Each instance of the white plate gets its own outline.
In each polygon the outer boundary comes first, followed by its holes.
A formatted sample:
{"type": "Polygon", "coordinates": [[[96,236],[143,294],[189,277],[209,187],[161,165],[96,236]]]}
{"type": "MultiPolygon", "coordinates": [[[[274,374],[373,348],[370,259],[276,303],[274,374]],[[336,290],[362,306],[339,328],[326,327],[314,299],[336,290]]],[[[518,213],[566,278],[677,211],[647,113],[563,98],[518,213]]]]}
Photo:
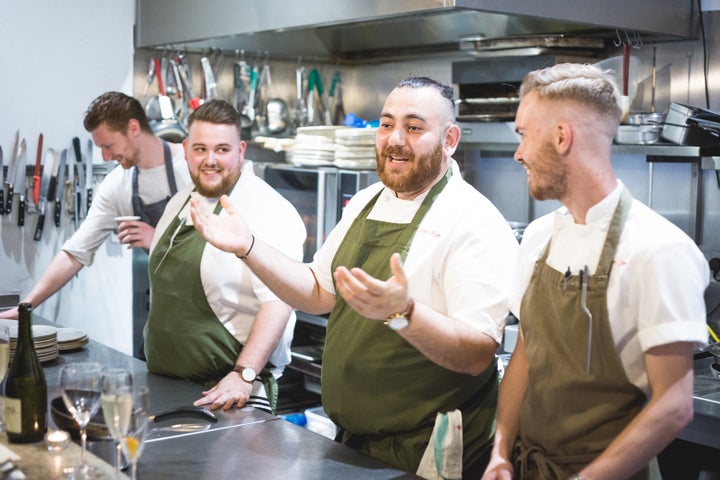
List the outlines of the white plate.
{"type": "MultiPolygon", "coordinates": [[[[54,327],[45,325],[33,325],[32,327],[33,339],[56,336],[58,328],[54,327]]],[[[16,321],[14,326],[10,328],[10,334],[11,338],[18,338],[18,326],[16,321]]]]}
{"type": "Polygon", "coordinates": [[[71,342],[82,339],[87,336],[86,332],[79,329],[73,328],[59,328],[57,332],[57,339],[59,343],[64,343],[71,342]]]}

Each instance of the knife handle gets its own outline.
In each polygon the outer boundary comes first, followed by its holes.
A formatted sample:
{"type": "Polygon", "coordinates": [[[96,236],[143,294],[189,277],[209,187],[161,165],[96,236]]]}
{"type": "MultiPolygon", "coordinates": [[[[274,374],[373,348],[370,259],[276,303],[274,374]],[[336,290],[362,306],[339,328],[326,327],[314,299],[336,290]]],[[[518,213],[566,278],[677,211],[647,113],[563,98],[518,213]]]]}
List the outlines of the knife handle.
{"type": "Polygon", "coordinates": [[[24,226],[26,202],[26,198],[24,193],[21,193],[19,197],[18,218],[18,223],[17,223],[19,227],[23,227],[24,226]]]}
{"type": "Polygon", "coordinates": [[[54,208],[54,222],[56,227],[60,227],[61,223],[60,224],[62,208],[61,205],[61,198],[62,197],[58,196],[55,203],[54,208]]]}
{"type": "Polygon", "coordinates": [[[89,212],[91,205],[92,200],[93,190],[92,188],[87,188],[86,191],[86,212],[89,212]]]}
{"type": "Polygon", "coordinates": [[[38,242],[41,238],[45,219],[45,203],[41,207],[41,212],[38,217],[35,231],[33,239],[38,242]]]}
{"type": "Polygon", "coordinates": [[[80,210],[82,207],[82,195],[81,193],[78,189],[75,193],[75,206],[74,210],[75,226],[76,230],[79,226],[80,220],[80,210]]]}
{"type": "Polygon", "coordinates": [[[5,214],[5,210],[4,191],[4,186],[0,185],[0,215],[5,214]]]}
{"type": "Polygon", "coordinates": [[[14,185],[12,184],[8,184],[8,196],[6,200],[5,209],[6,214],[10,214],[12,209],[12,203],[14,192],[14,185]]]}

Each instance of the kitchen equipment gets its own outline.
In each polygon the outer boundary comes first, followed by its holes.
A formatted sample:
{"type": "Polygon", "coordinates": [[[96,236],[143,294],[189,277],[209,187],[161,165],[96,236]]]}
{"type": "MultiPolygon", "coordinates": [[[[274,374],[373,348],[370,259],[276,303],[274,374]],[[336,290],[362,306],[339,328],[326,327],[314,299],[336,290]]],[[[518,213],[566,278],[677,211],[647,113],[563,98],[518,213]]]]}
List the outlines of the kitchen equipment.
{"type": "Polygon", "coordinates": [[[93,157],[92,153],[93,149],[93,144],[91,140],[88,140],[86,149],[85,162],[85,169],[86,179],[85,183],[86,187],[86,213],[89,212],[91,206],[93,193],[93,157]]]}
{"type": "Polygon", "coordinates": [[[162,73],[159,59],[155,58],[154,61],[159,92],[156,97],[160,115],[159,120],[156,115],[149,122],[151,127],[157,136],[168,141],[175,143],[180,143],[187,136],[187,132],[184,126],[177,118],[172,101],[166,94],[165,88],[162,79],[162,73]]]}
{"type": "Polygon", "coordinates": [[[339,71],[335,71],[333,75],[330,92],[329,91],[331,115],[331,124],[336,125],[342,125],[345,117],[342,93],[342,86],[341,75],[339,71]]]}
{"type": "Polygon", "coordinates": [[[662,128],[662,125],[642,124],[636,125],[621,125],[619,126],[615,136],[615,143],[620,144],[653,144],[658,142],[662,128]]]}
{"type": "Polygon", "coordinates": [[[671,142],[683,145],[708,146],[717,146],[720,141],[720,114],[697,107],[671,102],[668,111],[661,134],[662,138],[671,142]]]}
{"type": "Polygon", "coordinates": [[[37,213],[40,199],[40,191],[42,163],[43,135],[41,132],[38,139],[38,145],[36,153],[36,160],[32,177],[32,200],[28,205],[27,211],[30,213],[37,213]]]}
{"type": "MultiPolygon", "coordinates": [[[[15,173],[15,182],[11,189],[14,188],[19,194],[18,210],[17,225],[20,227],[24,226],[24,222],[26,207],[26,184],[27,180],[26,161],[26,143],[24,138],[20,145],[18,161],[15,164],[17,169],[15,173]]],[[[12,200],[12,194],[9,192],[8,200],[12,200]]]]}
{"type": "Polygon", "coordinates": [[[296,68],[296,98],[292,114],[293,124],[296,129],[308,125],[308,114],[307,105],[305,101],[303,86],[305,67],[301,65],[296,68]]]}
{"type": "Polygon", "coordinates": [[[4,209],[4,213],[10,214],[12,209],[12,197],[14,193],[15,175],[16,177],[17,164],[19,157],[19,131],[16,131],[13,140],[13,144],[10,153],[9,165],[4,177],[4,184],[7,188],[8,192],[4,209]]]}
{"type": "Polygon", "coordinates": [[[55,199],[55,182],[57,179],[57,170],[59,167],[59,156],[56,155],[54,149],[50,148],[47,152],[45,159],[45,164],[43,167],[43,174],[41,179],[36,180],[36,184],[39,188],[38,205],[39,214],[37,220],[35,232],[33,237],[35,241],[39,241],[42,235],[46,213],[47,203],[55,199]]]}
{"type": "Polygon", "coordinates": [[[208,57],[204,56],[201,59],[201,66],[203,74],[203,99],[206,100],[218,98],[216,78],[208,57]]]}
{"type": "Polygon", "coordinates": [[[515,56],[524,55],[528,56],[549,53],[557,53],[569,58],[573,56],[585,57],[605,48],[605,41],[600,38],[570,36],[562,34],[554,35],[519,35],[496,37],[489,38],[481,35],[463,36],[460,41],[463,49],[478,58],[484,58],[510,55],[515,56]]]}
{"type": "MultiPolygon", "coordinates": [[[[156,424],[163,421],[176,418],[201,420],[204,426],[208,422],[213,423],[217,423],[217,418],[214,413],[204,408],[189,406],[184,406],[167,410],[150,416],[150,422],[156,424]]],[[[51,415],[54,422],[60,429],[68,431],[75,440],[80,439],[80,434],[79,427],[72,416],[68,411],[63,401],[62,397],[55,397],[51,402],[51,415]]],[[[88,440],[112,440],[110,433],[104,420],[102,406],[97,413],[92,417],[87,427],[88,440]]],[[[179,424],[168,427],[158,427],[166,429],[169,428],[180,431],[188,431],[190,423],[185,424],[179,424]]]]}
{"type": "Polygon", "coordinates": [[[76,169],[75,183],[74,187],[75,199],[74,209],[76,228],[79,226],[79,220],[83,218],[85,210],[84,206],[85,184],[86,178],[83,167],[83,161],[79,137],[73,137],[72,142],[76,161],[75,165],[76,169]]]}

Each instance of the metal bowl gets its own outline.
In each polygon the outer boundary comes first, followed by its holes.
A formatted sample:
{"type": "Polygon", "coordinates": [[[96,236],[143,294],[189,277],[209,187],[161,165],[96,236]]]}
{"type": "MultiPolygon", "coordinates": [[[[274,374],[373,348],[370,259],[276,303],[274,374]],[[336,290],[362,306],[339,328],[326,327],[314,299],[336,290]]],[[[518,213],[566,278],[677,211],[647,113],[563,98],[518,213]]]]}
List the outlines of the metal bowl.
{"type": "MultiPolygon", "coordinates": [[[[51,402],[51,415],[53,420],[58,428],[69,432],[73,439],[80,440],[80,430],[78,424],[69,412],[63,401],[62,397],[55,397],[51,402]]],[[[91,419],[87,427],[87,436],[89,440],[110,440],[113,438],[108,429],[104,421],[102,409],[101,407],[96,414],[91,419]]]]}
{"type": "Polygon", "coordinates": [[[667,113],[661,113],[654,112],[650,113],[636,113],[628,115],[627,123],[631,125],[661,125],[665,123],[667,117],[667,113]]]}
{"type": "Polygon", "coordinates": [[[658,125],[619,125],[615,138],[615,142],[619,144],[652,144],[658,142],[662,127],[658,125]]]}

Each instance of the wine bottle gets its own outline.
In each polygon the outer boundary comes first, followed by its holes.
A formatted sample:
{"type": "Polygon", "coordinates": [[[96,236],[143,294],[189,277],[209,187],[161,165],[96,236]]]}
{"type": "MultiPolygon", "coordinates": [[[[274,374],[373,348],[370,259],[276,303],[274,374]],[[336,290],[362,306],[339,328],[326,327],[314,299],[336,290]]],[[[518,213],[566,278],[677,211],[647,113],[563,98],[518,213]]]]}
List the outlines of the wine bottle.
{"type": "Polygon", "coordinates": [[[16,351],[8,372],[6,383],[5,414],[6,431],[9,442],[25,443],[42,441],[47,429],[47,387],[45,377],[35,351],[32,333],[32,305],[28,303],[20,303],[19,311],[18,337],[16,351]]]}

